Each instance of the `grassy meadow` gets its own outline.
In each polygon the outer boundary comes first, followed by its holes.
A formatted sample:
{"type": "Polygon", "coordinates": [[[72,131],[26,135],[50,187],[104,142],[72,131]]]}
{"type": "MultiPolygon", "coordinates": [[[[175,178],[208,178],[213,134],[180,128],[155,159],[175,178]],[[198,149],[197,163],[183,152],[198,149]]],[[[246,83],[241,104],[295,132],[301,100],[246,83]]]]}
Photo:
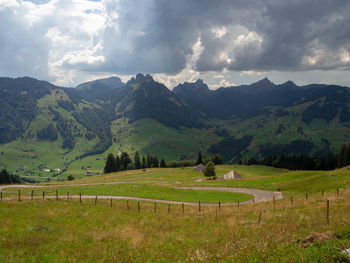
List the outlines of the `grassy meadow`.
{"type": "Polygon", "coordinates": [[[173,204],[170,208],[166,205],[157,204],[156,211],[154,204],[142,201],[139,213],[136,202],[130,201],[128,209],[125,201],[113,201],[112,208],[109,200],[101,200],[95,205],[93,200],[84,200],[82,205],[77,199],[44,200],[4,201],[0,204],[0,262],[7,262],[348,262],[347,258],[341,254],[342,249],[350,248],[350,207],[348,203],[350,191],[344,189],[339,195],[326,193],[324,197],[314,196],[306,200],[301,197],[294,199],[293,204],[287,199],[276,201],[275,207],[272,202],[241,206],[219,207],[202,207],[200,213],[197,207],[184,206],[184,214],[181,207],[173,204]],[[327,220],[326,199],[330,199],[329,224],[327,220]]]}
{"type": "Polygon", "coordinates": [[[21,202],[17,200],[18,188],[2,189],[3,199],[0,205],[0,262],[350,262],[341,251],[350,247],[350,188],[350,172],[349,167],[332,171],[292,171],[262,166],[221,165],[216,167],[218,177],[233,169],[241,174],[244,179],[232,181],[210,180],[201,180],[204,176],[190,168],[164,168],[127,171],[85,178],[69,182],[47,183],[21,189],[21,202]],[[280,200],[242,205],[218,206],[218,201],[223,202],[242,201],[252,198],[248,195],[215,191],[197,191],[178,189],[183,186],[209,186],[244,187],[271,190],[281,189],[285,198],[280,200]],[[199,205],[172,205],[142,201],[111,200],[101,199],[83,199],[82,204],[77,197],[78,193],[85,195],[120,195],[168,200],[212,202],[215,206],[202,206],[199,212],[199,205]],[[48,196],[54,197],[57,188],[60,198],[41,198],[42,190],[48,196]],[[34,201],[29,198],[33,189],[34,201]],[[329,209],[327,218],[327,200],[329,200],[329,209]],[[68,190],[71,196],[67,200],[68,190]]]}

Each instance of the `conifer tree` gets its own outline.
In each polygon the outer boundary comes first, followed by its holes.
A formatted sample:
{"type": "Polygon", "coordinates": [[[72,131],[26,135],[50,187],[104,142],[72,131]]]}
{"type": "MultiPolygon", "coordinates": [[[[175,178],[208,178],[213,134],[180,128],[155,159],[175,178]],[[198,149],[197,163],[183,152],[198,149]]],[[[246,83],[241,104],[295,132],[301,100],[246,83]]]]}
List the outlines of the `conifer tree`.
{"type": "Polygon", "coordinates": [[[345,156],[347,148],[345,144],[343,144],[340,150],[338,158],[338,167],[340,168],[345,166],[345,156]]]}
{"type": "Polygon", "coordinates": [[[138,151],[137,152],[136,150],[134,159],[135,169],[139,169],[141,168],[141,164],[140,157],[138,151]]]}
{"type": "Polygon", "coordinates": [[[346,145],[346,147],[344,157],[344,166],[350,165],[350,145],[346,145]]]}
{"type": "Polygon", "coordinates": [[[14,184],[21,183],[20,177],[16,175],[10,174],[6,169],[2,169],[2,171],[0,173],[0,184],[14,184]]]}
{"type": "Polygon", "coordinates": [[[146,161],[145,156],[142,156],[142,164],[141,165],[142,169],[145,169],[146,167],[146,161]]]}
{"type": "Polygon", "coordinates": [[[104,173],[110,173],[116,171],[116,161],[113,154],[111,153],[109,154],[108,154],[104,169],[104,173]]]}
{"type": "Polygon", "coordinates": [[[163,158],[162,158],[160,163],[160,167],[165,168],[166,166],[166,164],[163,158]]]}
{"type": "Polygon", "coordinates": [[[151,166],[158,168],[159,166],[159,162],[157,156],[156,156],[152,158],[152,161],[153,165],[151,166]]]}
{"type": "Polygon", "coordinates": [[[201,151],[199,151],[196,163],[196,165],[203,163],[203,160],[201,151]]]}
{"type": "Polygon", "coordinates": [[[337,164],[336,159],[333,153],[331,152],[329,152],[326,160],[326,164],[325,166],[326,170],[333,170],[336,166],[337,164]]]}
{"type": "Polygon", "coordinates": [[[148,155],[150,154],[148,152],[146,159],[147,165],[146,163],[147,167],[147,168],[151,168],[152,166],[152,156],[148,155]]]}
{"type": "Polygon", "coordinates": [[[206,164],[205,168],[204,173],[205,176],[210,177],[215,177],[216,175],[214,163],[211,161],[210,161],[206,164]]]}
{"type": "Polygon", "coordinates": [[[116,165],[115,171],[116,169],[116,171],[120,171],[121,169],[121,162],[118,154],[117,154],[115,159],[116,165]]]}
{"type": "Polygon", "coordinates": [[[122,170],[127,170],[128,166],[131,162],[131,160],[128,154],[126,153],[128,152],[122,152],[120,159],[121,166],[122,170]]]}

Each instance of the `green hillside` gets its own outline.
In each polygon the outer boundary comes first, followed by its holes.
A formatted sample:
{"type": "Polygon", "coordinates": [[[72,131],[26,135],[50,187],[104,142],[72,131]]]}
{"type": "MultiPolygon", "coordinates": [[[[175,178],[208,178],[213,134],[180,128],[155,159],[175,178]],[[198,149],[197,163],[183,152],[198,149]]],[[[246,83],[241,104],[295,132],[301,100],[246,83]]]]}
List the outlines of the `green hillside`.
{"type": "MultiPolygon", "coordinates": [[[[98,149],[103,149],[103,145],[109,144],[109,138],[104,139],[110,133],[108,129],[96,127],[96,122],[101,122],[101,116],[90,114],[91,111],[96,112],[101,111],[99,106],[81,99],[67,89],[58,88],[49,84],[39,82],[46,89],[46,94],[42,93],[40,97],[35,98],[35,104],[29,107],[33,110],[33,114],[29,119],[24,115],[19,116],[20,122],[24,124],[25,129],[16,135],[9,141],[0,145],[0,167],[5,168],[21,176],[31,178],[39,181],[52,179],[65,170],[70,163],[76,159],[98,151],[98,149]],[[89,118],[86,122],[84,118],[89,113],[89,118]],[[88,125],[90,121],[93,125],[88,125]]],[[[32,86],[25,84],[17,83],[18,85],[9,92],[13,93],[20,89],[22,94],[30,94],[32,86]]],[[[12,98],[6,102],[10,105],[14,105],[12,102],[16,100],[22,101],[23,105],[28,105],[28,99],[26,96],[22,98],[12,98]]],[[[38,81],[27,79],[33,85],[38,85],[38,81]]],[[[2,137],[5,141],[6,136],[2,133],[2,137]]],[[[17,112],[16,107],[12,111],[17,112]]],[[[7,122],[12,121],[10,117],[7,122]]],[[[34,102],[32,98],[30,103],[34,102]]]]}
{"type": "Polygon", "coordinates": [[[234,163],[241,159],[262,158],[271,155],[287,154],[325,156],[329,151],[338,152],[343,143],[347,143],[350,130],[350,120],[348,112],[350,93],[348,88],[329,85],[312,85],[300,87],[289,81],[278,86],[266,79],[250,85],[209,90],[208,86],[199,80],[194,83],[184,83],[171,91],[148,75],[139,74],[126,83],[121,82],[119,78],[102,79],[79,85],[77,89],[57,87],[47,82],[28,78],[0,78],[0,167],[24,177],[42,181],[58,179],[66,179],[69,174],[78,177],[101,173],[108,153],[128,152],[132,158],[135,151],[139,151],[141,155],[150,154],[166,160],[179,160],[194,159],[200,149],[207,156],[221,153],[226,163],[234,163]]]}

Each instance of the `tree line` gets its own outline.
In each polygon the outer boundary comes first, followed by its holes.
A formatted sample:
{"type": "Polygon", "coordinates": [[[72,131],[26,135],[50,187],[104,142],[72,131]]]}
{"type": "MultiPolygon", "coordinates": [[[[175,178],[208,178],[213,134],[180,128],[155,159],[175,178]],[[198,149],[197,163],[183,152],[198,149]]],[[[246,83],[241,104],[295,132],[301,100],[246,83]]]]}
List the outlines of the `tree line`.
{"type": "Polygon", "coordinates": [[[127,152],[123,152],[119,155],[114,156],[112,153],[108,154],[105,165],[104,169],[104,173],[108,173],[113,172],[130,170],[135,169],[155,168],[162,167],[167,167],[163,158],[159,161],[158,157],[156,156],[152,156],[148,154],[145,156],[140,157],[139,151],[135,151],[134,157],[132,160],[131,158],[127,152]]]}
{"type": "Polygon", "coordinates": [[[149,154],[141,156],[137,150],[132,159],[127,152],[123,152],[114,156],[112,153],[108,154],[105,165],[104,169],[104,173],[108,173],[122,171],[137,169],[154,168],[162,168],[169,167],[173,168],[180,167],[185,167],[194,166],[201,163],[206,164],[211,161],[214,164],[223,164],[223,157],[218,154],[208,157],[203,157],[201,151],[198,153],[197,160],[188,160],[176,161],[172,160],[167,162],[165,162],[164,158],[159,159],[157,156],[153,156],[149,154]]]}
{"type": "Polygon", "coordinates": [[[199,151],[197,156],[196,165],[201,164],[208,164],[206,163],[211,162],[215,165],[219,164],[223,164],[224,163],[224,159],[222,155],[218,154],[217,154],[210,156],[203,156],[201,151],[199,151]]]}
{"type": "Polygon", "coordinates": [[[286,155],[284,154],[276,156],[272,156],[270,155],[260,160],[257,160],[254,158],[247,160],[240,161],[240,163],[248,165],[258,164],[263,165],[271,166],[279,168],[284,168],[292,170],[333,170],[337,168],[341,168],[345,166],[350,165],[350,144],[343,144],[338,154],[334,154],[334,153],[330,151],[327,156],[311,156],[306,154],[296,155],[286,155]]]}
{"type": "Polygon", "coordinates": [[[0,173],[0,184],[17,184],[21,183],[20,177],[16,175],[10,174],[6,169],[2,169],[2,171],[0,173]]]}

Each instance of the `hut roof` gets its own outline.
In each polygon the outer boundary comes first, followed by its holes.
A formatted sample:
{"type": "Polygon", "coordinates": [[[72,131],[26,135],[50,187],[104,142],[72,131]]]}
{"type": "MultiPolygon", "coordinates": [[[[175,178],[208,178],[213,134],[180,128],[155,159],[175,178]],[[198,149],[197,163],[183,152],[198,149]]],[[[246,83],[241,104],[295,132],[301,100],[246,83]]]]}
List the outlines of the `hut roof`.
{"type": "Polygon", "coordinates": [[[231,171],[225,174],[223,178],[224,179],[226,180],[231,179],[238,179],[242,178],[240,174],[239,174],[235,171],[231,170],[231,171]]]}
{"type": "Polygon", "coordinates": [[[199,172],[204,172],[205,167],[202,163],[200,164],[199,164],[192,169],[194,169],[198,171],[199,172]]]}

